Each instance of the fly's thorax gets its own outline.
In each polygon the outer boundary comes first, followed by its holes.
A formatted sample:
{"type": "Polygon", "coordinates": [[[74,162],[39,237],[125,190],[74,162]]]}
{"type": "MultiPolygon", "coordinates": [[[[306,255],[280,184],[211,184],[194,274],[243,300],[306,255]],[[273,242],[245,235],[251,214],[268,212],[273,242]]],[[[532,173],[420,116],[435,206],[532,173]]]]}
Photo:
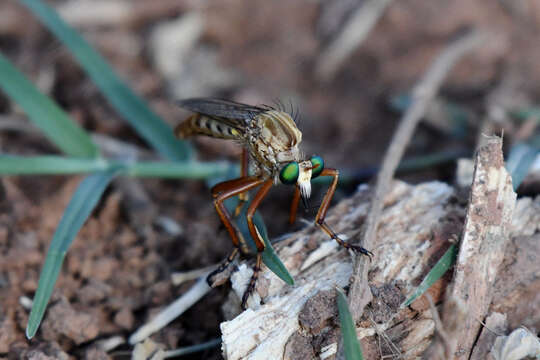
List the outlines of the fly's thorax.
{"type": "Polygon", "coordinates": [[[287,151],[298,146],[302,139],[302,135],[290,115],[284,112],[275,110],[271,110],[257,116],[258,127],[260,130],[259,136],[262,142],[273,149],[274,154],[287,151]]]}
{"type": "Polygon", "coordinates": [[[255,117],[248,130],[248,135],[251,155],[261,166],[266,172],[275,177],[279,171],[279,169],[284,162],[295,161],[299,160],[299,154],[298,145],[301,141],[302,134],[301,133],[292,119],[287,113],[275,110],[270,110],[255,117]]]}

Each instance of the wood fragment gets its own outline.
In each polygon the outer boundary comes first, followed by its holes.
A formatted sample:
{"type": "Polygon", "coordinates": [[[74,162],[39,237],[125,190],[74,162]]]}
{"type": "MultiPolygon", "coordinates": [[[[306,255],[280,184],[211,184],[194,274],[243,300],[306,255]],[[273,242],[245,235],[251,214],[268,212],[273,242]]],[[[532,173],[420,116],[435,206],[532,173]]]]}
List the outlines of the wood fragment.
{"type": "Polygon", "coordinates": [[[506,360],[540,358],[540,339],[532,332],[524,328],[520,328],[515,330],[507,336],[498,336],[493,347],[490,352],[495,360],[506,360]]]}
{"type": "Polygon", "coordinates": [[[516,201],[516,195],[512,187],[511,179],[504,166],[502,151],[502,139],[495,137],[488,139],[486,144],[479,149],[477,154],[469,204],[453,281],[443,312],[443,325],[454,324],[450,329],[446,329],[450,343],[450,351],[442,357],[444,345],[441,341],[435,341],[430,349],[431,359],[462,359],[469,358],[481,326],[480,320],[485,318],[492,299],[492,289],[496,279],[499,267],[504,257],[506,245],[509,239],[509,232],[516,201]],[[460,303],[467,315],[456,324],[455,303],[460,303]]]}

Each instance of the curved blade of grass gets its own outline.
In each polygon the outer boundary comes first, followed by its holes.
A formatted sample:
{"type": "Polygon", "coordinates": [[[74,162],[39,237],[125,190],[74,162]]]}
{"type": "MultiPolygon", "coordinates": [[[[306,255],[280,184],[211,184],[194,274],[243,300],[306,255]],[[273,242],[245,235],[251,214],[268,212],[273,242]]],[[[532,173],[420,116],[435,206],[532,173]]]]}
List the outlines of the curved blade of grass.
{"type": "Polygon", "coordinates": [[[26,331],[27,338],[30,339],[34,336],[40,324],[62,265],[67,250],[82,226],[98,202],[107,186],[118,172],[121,168],[116,168],[103,172],[94,174],[87,177],[81,182],[66,209],[53,237],[41,272],[37,290],[33,302],[32,309],[30,314],[26,331]]]}
{"type": "Polygon", "coordinates": [[[430,287],[445,274],[448,269],[455,263],[458,249],[456,244],[452,244],[431,270],[429,272],[418,287],[417,287],[412,296],[407,299],[402,306],[408,306],[424,293],[430,287]]]}
{"type": "Polygon", "coordinates": [[[353,320],[348,307],[347,299],[341,290],[337,289],[337,301],[340,323],[341,330],[343,338],[343,346],[346,360],[363,360],[363,357],[359,341],[358,340],[353,320]]]}
{"type": "Polygon", "coordinates": [[[515,143],[510,150],[508,158],[506,162],[506,168],[512,177],[513,189],[516,190],[528,173],[530,168],[533,164],[539,152],[539,148],[523,143],[515,143]]]}
{"type": "MultiPolygon", "coordinates": [[[[294,280],[285,266],[278,257],[269,240],[267,230],[263,220],[259,213],[257,211],[253,217],[253,221],[263,239],[265,244],[265,248],[262,254],[262,259],[264,263],[272,272],[286,283],[290,285],[294,285],[294,280]]],[[[241,212],[235,219],[236,226],[239,231],[240,235],[246,242],[251,250],[255,253],[256,249],[255,244],[248,229],[246,213],[250,203],[250,201],[244,205],[241,212]]],[[[234,197],[226,200],[225,205],[229,212],[233,213],[238,203],[238,198],[234,197]]]]}
{"type": "Polygon", "coordinates": [[[115,74],[113,70],[99,53],[95,50],[79,35],[77,31],[64,22],[53,9],[40,0],[19,0],[32,11],[65,46],[69,49],[118,113],[122,115],[151,146],[164,156],[171,160],[185,160],[190,157],[191,149],[187,143],[176,139],[168,125],[148,107],[146,103],[139,97],[115,74]]]}
{"type": "Polygon", "coordinates": [[[106,170],[111,166],[109,162],[102,158],[86,159],[88,158],[74,158],[59,156],[28,156],[0,155],[0,175],[34,175],[38,174],[43,175],[74,174],[102,171],[106,170]]]}
{"type": "Polygon", "coordinates": [[[79,157],[96,157],[99,153],[98,149],[87,134],[76,123],[71,120],[67,114],[48,97],[42,93],[20,72],[0,53],[0,86],[10,98],[17,102],[35,125],[43,131],[50,141],[56,145],[61,151],[69,155],[79,157]]]}

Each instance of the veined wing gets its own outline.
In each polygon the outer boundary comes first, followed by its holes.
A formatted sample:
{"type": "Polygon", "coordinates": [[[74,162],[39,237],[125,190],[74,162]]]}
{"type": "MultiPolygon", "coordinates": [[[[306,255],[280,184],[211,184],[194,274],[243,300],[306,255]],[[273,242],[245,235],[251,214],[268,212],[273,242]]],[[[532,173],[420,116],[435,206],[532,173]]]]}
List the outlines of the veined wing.
{"type": "Polygon", "coordinates": [[[268,110],[266,109],[225,100],[201,98],[192,98],[183,100],[176,102],[179,106],[195,113],[190,117],[176,127],[175,134],[181,138],[185,138],[196,135],[204,135],[218,138],[242,140],[244,137],[246,127],[251,119],[260,114],[268,110]]]}
{"type": "Polygon", "coordinates": [[[181,107],[187,110],[212,117],[227,123],[227,121],[231,121],[231,126],[235,121],[241,121],[242,125],[246,125],[246,120],[250,120],[255,116],[269,110],[264,108],[249,105],[226,100],[205,98],[191,98],[177,101],[177,104],[181,107]]]}

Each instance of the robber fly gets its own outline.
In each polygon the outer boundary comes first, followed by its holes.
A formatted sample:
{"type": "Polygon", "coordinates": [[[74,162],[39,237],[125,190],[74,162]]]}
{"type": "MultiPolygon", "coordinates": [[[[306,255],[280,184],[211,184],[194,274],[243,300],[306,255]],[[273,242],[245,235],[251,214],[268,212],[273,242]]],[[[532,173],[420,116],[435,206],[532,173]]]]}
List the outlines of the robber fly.
{"type": "Polygon", "coordinates": [[[265,246],[257,228],[253,223],[253,216],[257,208],[274,184],[295,185],[295,190],[290,210],[289,223],[294,223],[300,198],[306,205],[311,193],[311,179],[321,176],[331,176],[333,180],[325,195],[316,215],[315,224],[342,246],[364,255],[371,257],[372,253],[360,246],[349,244],[338,237],[324,221],[329,206],[338,182],[338,170],[325,167],[322,157],[318,156],[304,157],[299,148],[303,136],[289,113],[267,106],[253,106],[224,100],[201,98],[193,98],[176,102],[179,106],[194,113],[175,128],[175,135],[180,138],[186,138],[197,135],[204,135],[216,138],[235,140],[242,145],[241,177],[217,184],[211,190],[217,212],[229,234],[234,245],[234,250],[223,264],[207,277],[208,282],[212,286],[214,276],[226,268],[243,248],[238,234],[232,221],[233,217],[238,215],[243,205],[247,200],[249,190],[259,187],[246,212],[248,227],[257,249],[256,262],[250,282],[242,298],[242,308],[245,308],[249,296],[254,290],[261,264],[261,255],[265,246]],[[226,199],[238,195],[240,201],[232,216],[223,204],[226,199]]]}

